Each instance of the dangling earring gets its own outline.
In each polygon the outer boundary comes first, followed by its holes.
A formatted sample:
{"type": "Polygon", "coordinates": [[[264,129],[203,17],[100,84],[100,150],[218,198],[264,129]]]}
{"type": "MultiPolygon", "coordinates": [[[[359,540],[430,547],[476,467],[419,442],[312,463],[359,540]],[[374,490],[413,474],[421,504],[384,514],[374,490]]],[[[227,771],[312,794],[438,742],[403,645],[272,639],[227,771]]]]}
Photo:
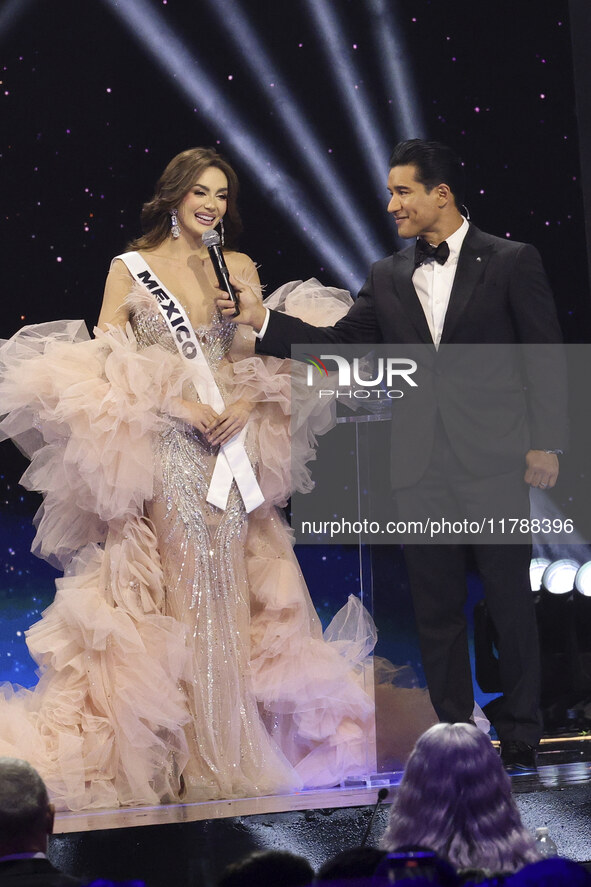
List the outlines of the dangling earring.
{"type": "Polygon", "coordinates": [[[225,236],[223,219],[220,219],[219,225],[221,246],[223,247],[225,244],[225,236]]]}
{"type": "Polygon", "coordinates": [[[170,214],[171,218],[171,234],[174,239],[176,239],[180,236],[181,230],[179,226],[177,217],[178,213],[178,209],[173,209],[170,214]]]}

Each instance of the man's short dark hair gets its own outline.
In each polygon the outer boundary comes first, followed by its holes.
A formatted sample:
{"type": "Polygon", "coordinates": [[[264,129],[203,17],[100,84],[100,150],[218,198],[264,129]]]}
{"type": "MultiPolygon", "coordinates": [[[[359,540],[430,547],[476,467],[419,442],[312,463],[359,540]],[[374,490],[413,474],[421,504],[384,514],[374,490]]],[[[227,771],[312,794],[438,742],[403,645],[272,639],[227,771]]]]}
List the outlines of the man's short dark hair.
{"type": "Polygon", "coordinates": [[[0,836],[4,839],[17,839],[24,838],[45,826],[49,801],[45,784],[35,769],[27,761],[5,757],[0,759],[0,836]]]}
{"type": "Polygon", "coordinates": [[[374,873],[378,865],[387,854],[388,851],[371,846],[359,846],[342,851],[326,861],[318,871],[317,883],[322,883],[352,879],[370,878],[374,873]]]}
{"type": "Polygon", "coordinates": [[[416,169],[416,179],[429,191],[443,182],[448,185],[454,197],[458,209],[465,201],[465,174],[461,159],[451,147],[438,142],[419,139],[412,139],[398,143],[394,148],[390,157],[390,168],[397,166],[413,165],[416,169]]]}

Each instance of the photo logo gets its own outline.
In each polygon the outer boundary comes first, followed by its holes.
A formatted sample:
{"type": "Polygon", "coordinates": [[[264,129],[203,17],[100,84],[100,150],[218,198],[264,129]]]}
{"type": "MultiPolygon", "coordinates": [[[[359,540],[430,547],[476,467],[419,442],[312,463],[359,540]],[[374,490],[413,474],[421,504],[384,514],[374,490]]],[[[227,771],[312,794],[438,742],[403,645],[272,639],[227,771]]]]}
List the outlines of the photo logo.
{"type": "MultiPolygon", "coordinates": [[[[336,383],[337,387],[333,389],[320,389],[319,397],[337,396],[337,398],[350,397],[359,399],[382,398],[397,399],[404,396],[404,391],[399,388],[394,388],[394,384],[403,382],[410,387],[418,387],[412,376],[417,371],[417,362],[409,358],[387,357],[380,357],[374,360],[354,358],[351,361],[341,355],[331,354],[323,354],[319,356],[307,354],[305,359],[307,364],[307,383],[309,387],[315,386],[314,369],[327,378],[330,372],[324,361],[335,363],[337,376],[336,383]]],[[[331,374],[336,371],[332,369],[331,374]]]]}
{"type": "Polygon", "coordinates": [[[308,363],[307,384],[310,387],[313,383],[313,368],[316,368],[321,375],[328,376],[328,370],[320,358],[314,355],[306,354],[306,358],[305,362],[308,363]]]}

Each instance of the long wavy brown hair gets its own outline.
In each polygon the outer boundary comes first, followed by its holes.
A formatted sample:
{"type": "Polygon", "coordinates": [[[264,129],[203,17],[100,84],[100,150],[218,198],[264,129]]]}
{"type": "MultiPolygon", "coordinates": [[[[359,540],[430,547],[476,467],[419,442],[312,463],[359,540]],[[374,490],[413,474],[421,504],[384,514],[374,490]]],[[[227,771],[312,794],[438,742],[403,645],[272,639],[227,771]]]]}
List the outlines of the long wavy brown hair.
{"type": "Polygon", "coordinates": [[[184,197],[196,183],[204,170],[210,167],[216,167],[224,173],[228,181],[228,192],[227,209],[224,218],[225,247],[233,248],[242,230],[242,224],[237,206],[238,179],[233,169],[227,161],[213,149],[200,147],[185,150],[174,157],[168,164],[157,183],[153,197],[143,205],[140,218],[143,234],[128,244],[127,250],[147,250],[157,248],[170,234],[170,212],[178,207],[184,197]]]}

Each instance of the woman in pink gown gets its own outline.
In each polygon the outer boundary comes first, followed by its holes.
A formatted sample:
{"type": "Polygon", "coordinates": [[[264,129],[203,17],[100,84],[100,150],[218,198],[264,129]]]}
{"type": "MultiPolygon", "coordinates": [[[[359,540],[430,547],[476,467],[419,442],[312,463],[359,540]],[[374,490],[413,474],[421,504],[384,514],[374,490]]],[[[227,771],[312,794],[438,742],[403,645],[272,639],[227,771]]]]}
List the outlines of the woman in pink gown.
{"type": "MultiPolygon", "coordinates": [[[[26,635],[30,652],[41,668],[39,684],[31,691],[4,686],[0,699],[0,754],[26,758],[41,772],[59,809],[80,809],[270,794],[331,785],[372,767],[373,702],[363,688],[363,661],[374,641],[371,624],[354,597],[337,620],[354,642],[347,645],[337,625],[326,642],[292,549],[290,531],[280,510],[294,486],[303,491],[310,483],[305,461],[312,456],[315,434],[327,429],[327,415],[301,403],[292,411],[289,361],[256,357],[250,335],[220,317],[215,306],[215,274],[201,235],[225,225],[228,267],[237,280],[258,281],[252,260],[231,248],[239,229],[236,173],[214,150],[193,148],[172,159],[141,215],[145,234],[112,263],[95,338],[90,338],[82,322],[66,321],[26,327],[1,347],[0,401],[6,416],[0,427],[32,459],[22,484],[43,494],[33,551],[65,569],[54,602],[26,635]],[[128,270],[138,261],[175,296],[191,326],[205,361],[197,371],[184,359],[153,291],[128,270]],[[240,440],[263,501],[252,508],[230,475],[225,505],[211,504],[212,477],[221,449],[231,440],[240,440]],[[222,401],[198,395],[212,385],[222,401]]],[[[317,284],[286,289],[327,323],[347,309],[317,284]]]]}

